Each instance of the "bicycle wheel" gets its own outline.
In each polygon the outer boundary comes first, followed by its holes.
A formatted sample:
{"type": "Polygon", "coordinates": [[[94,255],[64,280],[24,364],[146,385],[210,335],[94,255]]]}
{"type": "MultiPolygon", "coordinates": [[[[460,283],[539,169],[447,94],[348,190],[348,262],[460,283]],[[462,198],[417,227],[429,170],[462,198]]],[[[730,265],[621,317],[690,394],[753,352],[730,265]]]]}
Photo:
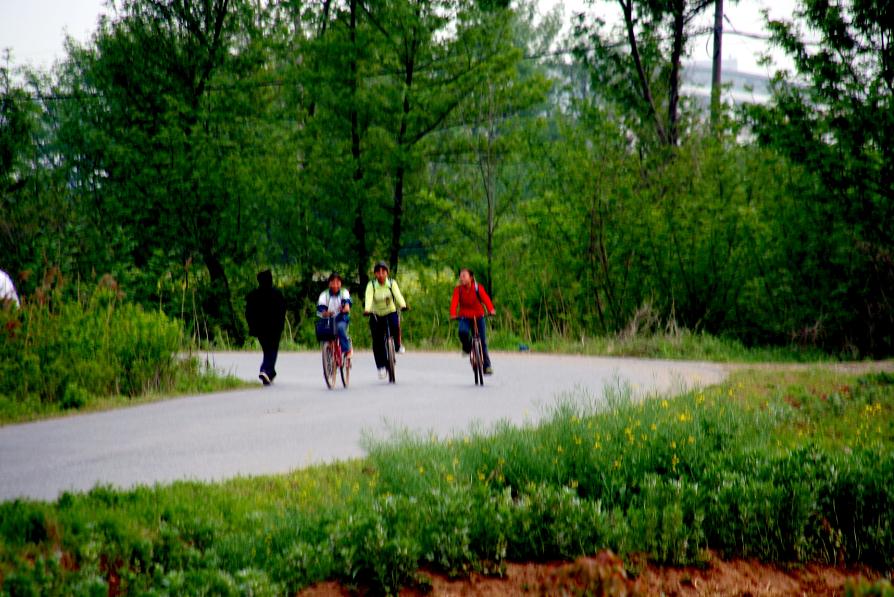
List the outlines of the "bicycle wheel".
{"type": "Polygon", "coordinates": [[[334,353],[332,345],[330,342],[324,342],[322,348],[322,362],[324,379],[328,388],[333,388],[335,381],[335,364],[334,353]]]}
{"type": "Polygon", "coordinates": [[[342,365],[340,369],[341,379],[344,388],[347,388],[349,384],[351,364],[351,360],[343,355],[342,360],[342,365]]]}
{"type": "Polygon", "coordinates": [[[482,344],[479,338],[475,338],[473,341],[473,353],[475,356],[473,363],[473,367],[475,371],[476,384],[483,386],[484,382],[483,359],[483,351],[482,344]]]}
{"type": "Polygon", "coordinates": [[[477,386],[479,382],[478,368],[476,362],[476,354],[474,348],[474,343],[472,349],[469,354],[469,358],[471,367],[473,371],[475,385],[477,386]]]}
{"type": "Polygon", "coordinates": [[[393,338],[389,336],[386,342],[386,352],[387,362],[386,366],[390,383],[395,383],[395,350],[393,338]]]}

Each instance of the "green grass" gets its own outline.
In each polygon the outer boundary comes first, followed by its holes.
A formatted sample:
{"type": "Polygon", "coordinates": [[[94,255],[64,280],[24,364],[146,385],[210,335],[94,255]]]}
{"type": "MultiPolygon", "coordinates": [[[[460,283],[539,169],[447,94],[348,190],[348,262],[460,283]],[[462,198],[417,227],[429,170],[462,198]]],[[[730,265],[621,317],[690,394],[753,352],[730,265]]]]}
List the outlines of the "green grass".
{"type": "MultiPolygon", "coordinates": [[[[795,346],[775,347],[747,347],[737,340],[683,330],[675,334],[652,334],[627,337],[620,335],[597,337],[586,337],[577,341],[559,338],[532,343],[531,349],[536,351],[580,354],[598,356],[607,356],[745,363],[815,363],[836,361],[835,357],[814,348],[803,348],[795,346]]],[[[494,339],[494,346],[514,350],[521,342],[512,336],[502,337],[498,332],[494,339]]]]}
{"type": "Polygon", "coordinates": [[[727,556],[755,557],[778,562],[862,563],[885,571],[894,568],[894,377],[887,374],[856,376],[815,369],[737,372],[725,384],[672,397],[633,402],[624,391],[611,393],[606,404],[581,395],[565,396],[542,423],[516,427],[505,425],[444,438],[404,433],[385,442],[368,441],[368,458],[279,476],[240,479],[218,484],[182,483],[123,492],[100,487],[87,494],[66,494],[53,504],[23,501],[0,504],[0,574],[5,592],[17,594],[106,594],[110,580],[130,594],[285,594],[322,579],[337,579],[348,585],[386,593],[419,581],[417,570],[425,567],[456,575],[500,572],[506,561],[570,558],[608,547],[624,556],[671,564],[701,563],[709,547],[727,556]]]}
{"type": "Polygon", "coordinates": [[[55,402],[45,402],[34,396],[30,396],[23,400],[11,399],[0,395],[0,426],[64,416],[103,411],[165,400],[175,397],[201,393],[219,392],[255,386],[232,375],[223,375],[207,367],[194,357],[186,357],[178,362],[171,372],[170,384],[163,389],[149,389],[145,393],[135,396],[116,395],[96,396],[85,392],[76,404],[61,405],[55,402]]]}

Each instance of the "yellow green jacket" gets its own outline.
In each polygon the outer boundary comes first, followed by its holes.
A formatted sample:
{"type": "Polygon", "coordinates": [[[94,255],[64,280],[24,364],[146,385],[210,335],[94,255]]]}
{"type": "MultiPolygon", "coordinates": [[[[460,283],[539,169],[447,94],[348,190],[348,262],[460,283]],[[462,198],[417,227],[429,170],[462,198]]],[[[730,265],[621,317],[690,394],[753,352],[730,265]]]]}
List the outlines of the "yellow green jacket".
{"type": "Polygon", "coordinates": [[[397,282],[387,277],[384,285],[379,284],[377,279],[370,280],[366,288],[364,306],[364,311],[373,313],[380,316],[386,315],[394,312],[399,308],[406,308],[406,301],[402,295],[397,282]]]}

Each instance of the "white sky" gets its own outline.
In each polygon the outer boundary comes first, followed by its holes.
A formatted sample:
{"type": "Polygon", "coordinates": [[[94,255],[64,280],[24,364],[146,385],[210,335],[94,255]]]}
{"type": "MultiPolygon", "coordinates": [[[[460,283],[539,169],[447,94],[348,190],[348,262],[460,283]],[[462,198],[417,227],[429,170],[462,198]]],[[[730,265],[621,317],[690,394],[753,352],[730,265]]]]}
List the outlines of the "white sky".
{"type": "MultiPolygon", "coordinates": [[[[95,28],[99,14],[107,11],[106,0],[0,0],[0,50],[12,49],[12,64],[47,67],[64,55],[63,43],[66,33],[81,41],[87,41],[95,28]]],[[[736,3],[725,0],[725,12],[735,30],[752,33],[765,33],[760,10],[769,7],[771,16],[783,17],[792,15],[796,0],[741,0],[736,3]]],[[[726,34],[723,41],[723,55],[725,67],[732,67],[731,60],[737,60],[739,70],[767,74],[768,69],[758,66],[757,61],[760,54],[769,50],[764,42],[726,34]]],[[[538,0],[543,13],[557,5],[563,7],[566,23],[573,13],[582,11],[594,15],[597,10],[606,11],[607,2],[594,4],[583,0],[538,0]]],[[[695,60],[710,60],[711,46],[707,35],[693,41],[691,58],[695,60]]],[[[789,67],[791,63],[774,51],[774,58],[779,66],[789,67]]],[[[709,10],[705,17],[705,25],[711,25],[714,10],[709,10]]],[[[616,11],[603,13],[603,17],[611,23],[616,11]]],[[[723,25],[728,33],[731,28],[729,21],[723,25]]]]}

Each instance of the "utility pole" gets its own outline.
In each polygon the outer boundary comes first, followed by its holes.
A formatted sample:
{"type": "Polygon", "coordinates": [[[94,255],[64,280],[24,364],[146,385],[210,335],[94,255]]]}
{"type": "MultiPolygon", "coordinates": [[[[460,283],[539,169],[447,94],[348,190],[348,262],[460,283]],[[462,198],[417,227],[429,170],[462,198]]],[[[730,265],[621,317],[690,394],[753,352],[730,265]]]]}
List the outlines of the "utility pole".
{"type": "Polygon", "coordinates": [[[720,101],[721,97],[722,71],[722,43],[723,21],[723,0],[715,0],[715,12],[714,25],[712,79],[711,100],[711,119],[712,125],[716,127],[719,122],[721,105],[720,101]]]}

